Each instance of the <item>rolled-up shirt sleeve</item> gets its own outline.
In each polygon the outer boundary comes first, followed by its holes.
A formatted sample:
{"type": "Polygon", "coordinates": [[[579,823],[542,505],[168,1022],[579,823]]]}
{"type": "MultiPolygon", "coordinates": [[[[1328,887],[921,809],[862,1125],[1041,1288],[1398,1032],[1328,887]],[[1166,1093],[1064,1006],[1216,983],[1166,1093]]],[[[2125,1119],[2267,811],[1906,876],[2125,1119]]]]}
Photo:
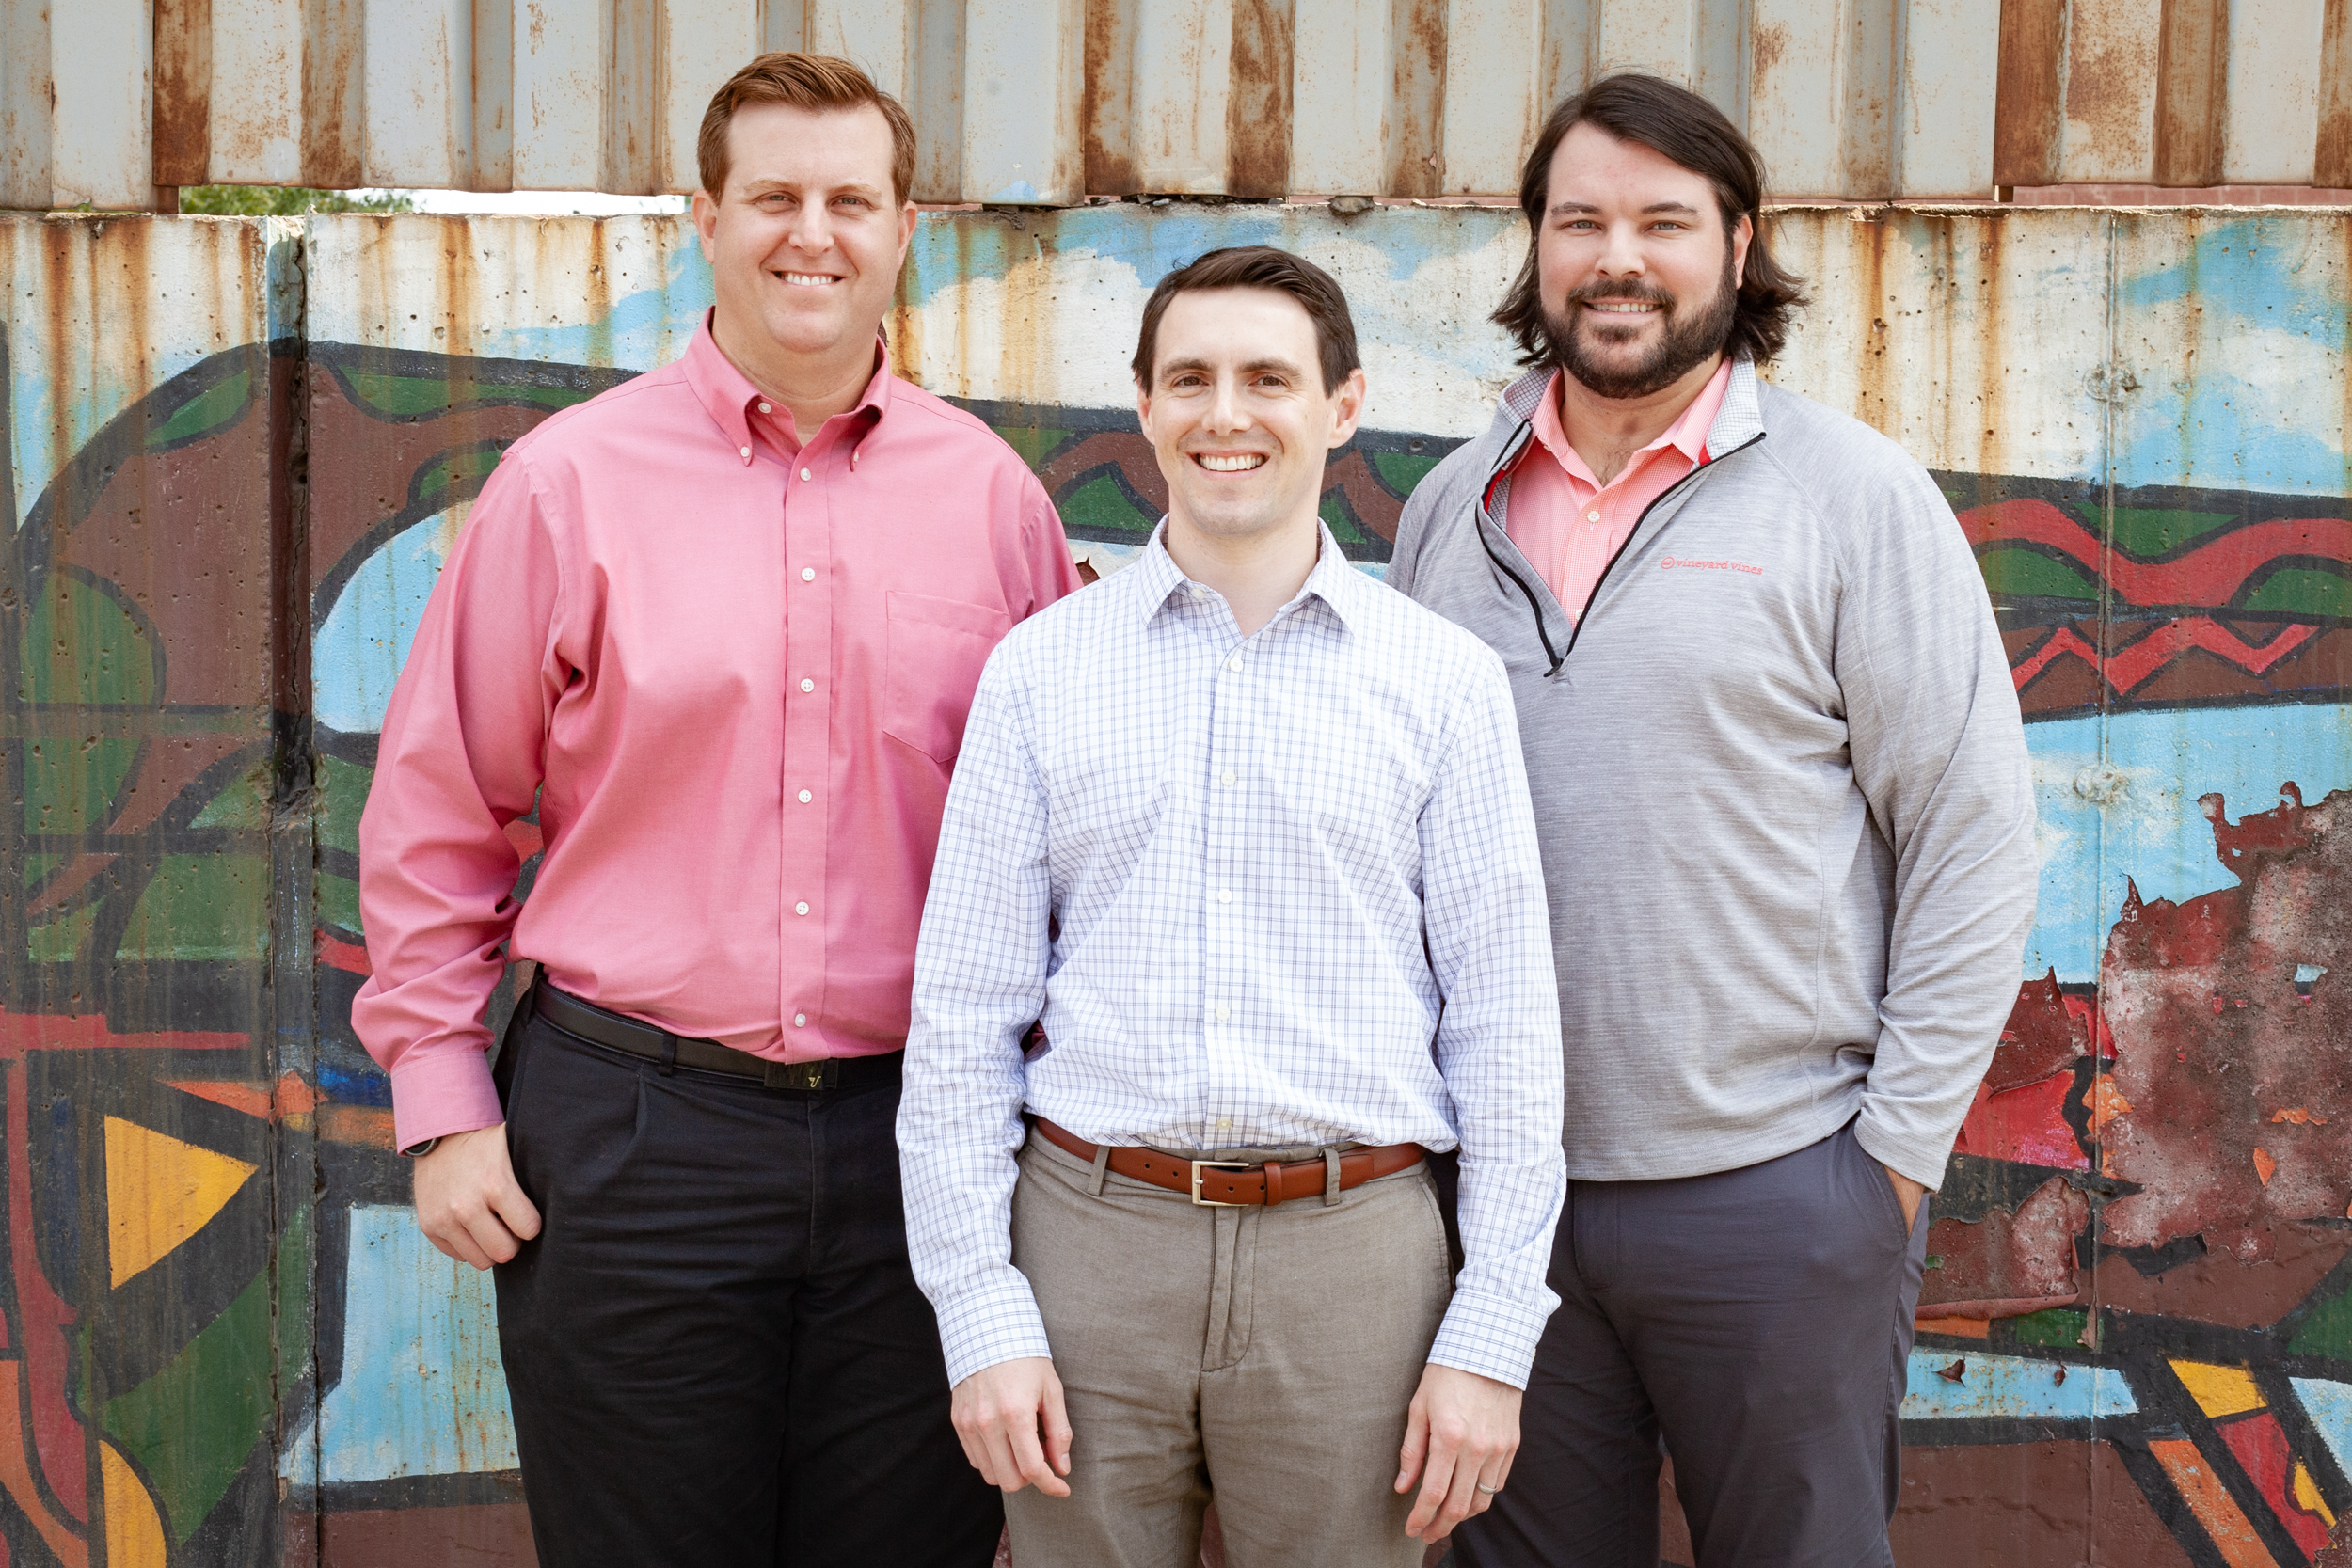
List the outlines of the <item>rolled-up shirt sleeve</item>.
{"type": "Polygon", "coordinates": [[[1465,1264],[1428,1360],[1524,1388],[1545,1323],[1559,1302],[1545,1283],[1565,1190],[1562,1145],[1564,1062],[1548,904],[1511,693],[1499,659],[1482,649],[1454,707],[1449,743],[1421,822],[1425,931],[1432,970],[1444,1001],[1434,1051],[1457,1120],[1460,1142],[1459,1222],[1465,1264]]]}
{"type": "Polygon", "coordinates": [[[916,952],[913,1010],[898,1129],[912,1269],[937,1315],[950,1386],[995,1363],[1051,1354],[1030,1284],[1010,1260],[1010,1208],[1025,1130],[1023,1038],[1044,1006],[1051,900],[1047,800],[1028,748],[1032,721],[1006,648],[998,649],[979,682],[947,801],[916,952]]]}
{"type": "Polygon", "coordinates": [[[352,1005],[353,1023],[362,1042],[391,1078],[397,1147],[499,1123],[503,1118],[487,1065],[485,1010],[502,972],[518,905],[514,894],[521,859],[505,828],[531,811],[541,782],[548,715],[567,678],[553,653],[563,594],[558,558],[527,464],[511,452],[485,483],[430,598],[389,706],[360,832],[360,907],[372,973],[352,1005]]]}

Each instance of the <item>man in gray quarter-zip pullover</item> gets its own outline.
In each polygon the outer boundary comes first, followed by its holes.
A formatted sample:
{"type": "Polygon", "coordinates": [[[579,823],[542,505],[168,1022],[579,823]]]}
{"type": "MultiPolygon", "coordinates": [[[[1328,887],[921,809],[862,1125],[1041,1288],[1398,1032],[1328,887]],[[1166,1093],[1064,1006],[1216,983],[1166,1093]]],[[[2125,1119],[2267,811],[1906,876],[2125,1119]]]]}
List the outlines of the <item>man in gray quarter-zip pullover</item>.
{"type": "Polygon", "coordinates": [[[1615,76],[1560,105],[1540,135],[1521,184],[1534,246],[1498,319],[1538,367],[1508,388],[1488,433],[1449,455],[1406,505],[1388,580],[1482,637],[1506,662],[1542,839],[1565,1047],[1567,1196],[1549,1278],[1563,1304],[1548,1323],[1525,1401],[1522,1447],[1504,1495],[1455,1533],[1464,1565],[1655,1563],[1661,1437],[1701,1564],[1883,1564],[1899,1475],[1899,1416],[1933,1188],[2012,1002],[2035,893],[2034,814],[2019,710],[1985,591],[1950,509],[1920,466],[1861,423],[1758,381],[1800,296],[1757,231],[1763,172],[1753,148],[1702,98],[1654,78],[1615,76]]]}

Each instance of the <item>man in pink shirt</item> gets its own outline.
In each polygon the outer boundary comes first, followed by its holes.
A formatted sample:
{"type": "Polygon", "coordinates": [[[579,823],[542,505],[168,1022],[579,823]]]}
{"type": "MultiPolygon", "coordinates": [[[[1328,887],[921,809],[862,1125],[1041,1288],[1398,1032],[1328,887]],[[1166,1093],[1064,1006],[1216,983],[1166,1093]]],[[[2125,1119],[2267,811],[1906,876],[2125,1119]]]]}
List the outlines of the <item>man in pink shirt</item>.
{"type": "Polygon", "coordinates": [[[1008,628],[1079,585],[1057,518],[1035,477],[981,422],[891,375],[878,338],[913,231],[914,135],[904,110],[847,61],[781,53],[756,58],[718,92],[702,124],[694,215],[718,302],[682,359],[551,419],[503,454],[437,588],[388,715],[361,837],[362,907],[373,973],[353,1006],[356,1028],[391,1077],[398,1144],[415,1156],[419,1224],[444,1253],[497,1273],[501,1338],[537,1551],[544,1564],[986,1564],[1002,1513],[954,1436],[936,1323],[908,1267],[894,1129],[916,932],[950,773],[982,662],[1008,628]],[[482,1014],[505,962],[540,966],[492,1069],[482,1014]],[[527,904],[513,898],[519,860],[504,830],[536,804],[547,853],[527,904]]]}

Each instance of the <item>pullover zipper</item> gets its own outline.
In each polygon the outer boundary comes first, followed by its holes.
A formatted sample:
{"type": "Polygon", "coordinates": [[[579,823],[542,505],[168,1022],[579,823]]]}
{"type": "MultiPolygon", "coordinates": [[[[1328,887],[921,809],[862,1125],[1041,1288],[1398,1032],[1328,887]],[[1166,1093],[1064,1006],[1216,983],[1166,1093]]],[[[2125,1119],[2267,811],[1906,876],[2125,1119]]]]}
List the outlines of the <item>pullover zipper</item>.
{"type": "MultiPolygon", "coordinates": [[[[1633,529],[1604,566],[1587,598],[1583,612],[1573,619],[1566,649],[1556,657],[1549,673],[1555,675],[1573,647],[1614,566],[1629,547],[1652,511],[1668,499],[1693,483],[1698,476],[1716,464],[1760,442],[1766,434],[1759,432],[1746,441],[1717,457],[1696,466],[1645,505],[1633,529]]],[[[1547,637],[1544,643],[1548,654],[1552,651],[1547,637]]],[[[1541,631],[1540,611],[1537,625],[1541,631]]]]}
{"type": "MultiPolygon", "coordinates": [[[[1495,566],[1509,578],[1526,598],[1549,665],[1547,675],[1555,674],[1565,660],[1565,654],[1555,650],[1546,630],[1540,603],[1531,587],[1493,548],[1486,539],[1483,528],[1477,531],[1482,546],[1495,566]]],[[[1478,506],[1481,513],[1486,512],[1494,483],[1518,459],[1532,439],[1532,423],[1523,421],[1513,440],[1492,467],[1482,486],[1478,506]]]]}

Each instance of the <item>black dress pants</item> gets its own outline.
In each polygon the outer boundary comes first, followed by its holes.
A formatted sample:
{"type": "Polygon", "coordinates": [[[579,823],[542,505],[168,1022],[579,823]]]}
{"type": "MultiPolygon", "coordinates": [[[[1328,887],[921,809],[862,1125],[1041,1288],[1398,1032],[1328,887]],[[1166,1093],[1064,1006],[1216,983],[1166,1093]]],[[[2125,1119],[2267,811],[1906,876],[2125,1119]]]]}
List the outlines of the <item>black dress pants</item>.
{"type": "Polygon", "coordinates": [[[496,1071],[516,1177],[543,1215],[543,1231],[496,1274],[501,1342],[538,1560],[551,1568],[672,1564],[708,1568],[986,1568],[1002,1529],[1001,1500],[967,1462],[948,1420],[950,1396],[934,1316],[909,1270],[895,1135],[896,1085],[804,1091],[660,1064],[597,1045],[527,1015],[510,1032],[496,1071]]]}
{"type": "Polygon", "coordinates": [[[1926,1203],[1908,1227],[1886,1171],[1860,1147],[1851,1125],[1815,1145],[1755,1165],[1683,1180],[1606,1182],[1570,1180],[1549,1279],[1563,1304],[1546,1324],[1522,1408],[1522,1442],[1502,1493],[1454,1535],[1459,1568],[1658,1568],[1661,1445],[1669,1452],[1700,1568],[1892,1568],[1887,1530],[1899,1488],[1899,1417],[1929,1221],[1926,1203]]]}

